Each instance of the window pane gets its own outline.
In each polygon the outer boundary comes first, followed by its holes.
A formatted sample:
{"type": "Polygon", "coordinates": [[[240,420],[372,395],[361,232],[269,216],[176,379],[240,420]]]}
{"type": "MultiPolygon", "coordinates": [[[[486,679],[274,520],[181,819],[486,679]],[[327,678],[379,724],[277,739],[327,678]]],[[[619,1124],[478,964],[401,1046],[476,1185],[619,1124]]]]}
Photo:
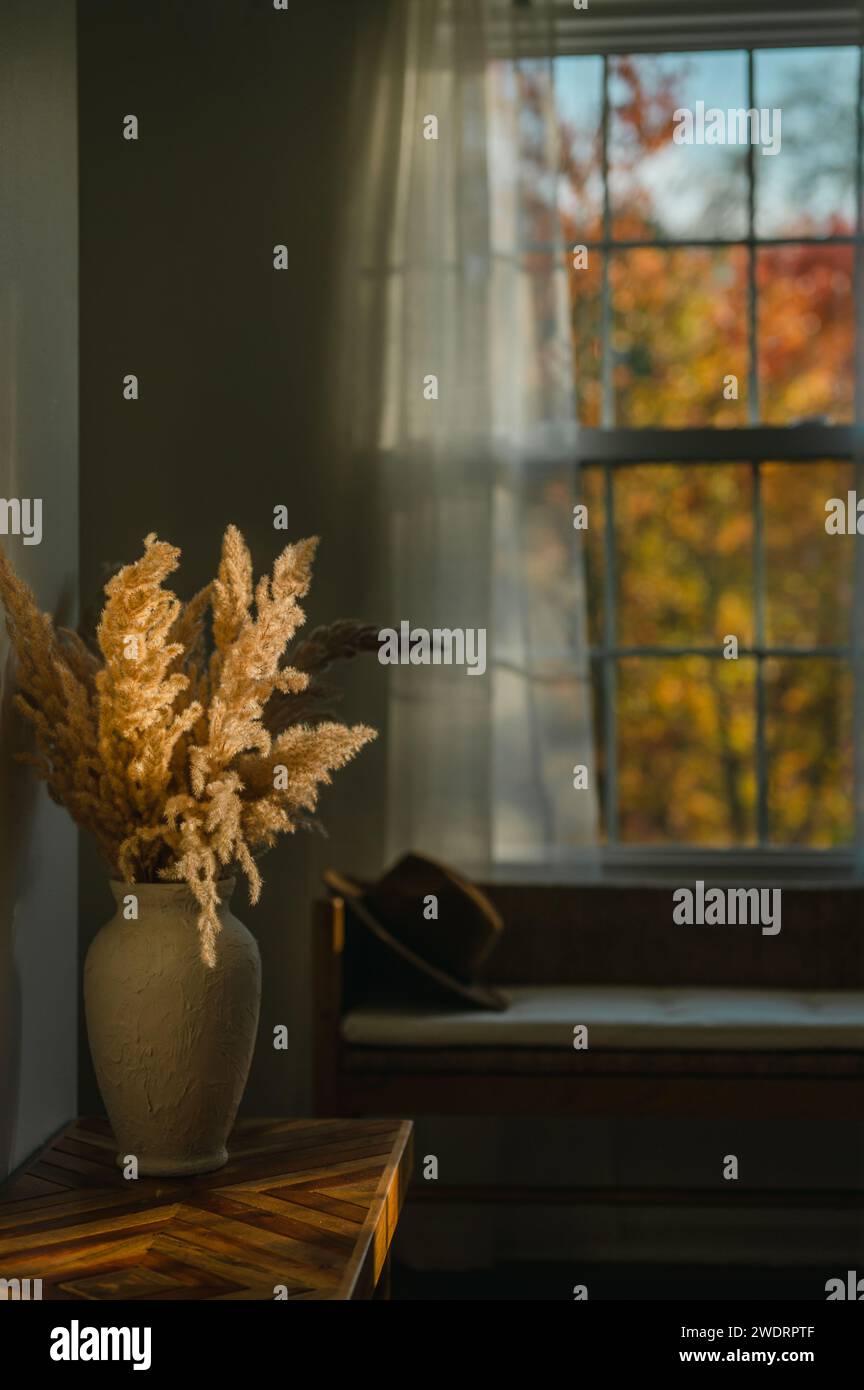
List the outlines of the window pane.
{"type": "Polygon", "coordinates": [[[605,558],[605,477],[603,467],[595,466],[581,466],[579,474],[579,493],[581,502],[588,507],[588,529],[582,533],[585,555],[589,640],[592,648],[598,648],[604,644],[604,610],[606,569],[605,558]]]}
{"type": "Polygon", "coordinates": [[[602,115],[603,101],[603,61],[597,57],[567,57],[555,59],[554,85],[560,144],[561,175],[559,183],[559,209],[564,238],[567,245],[601,239],[603,228],[602,115]]]}
{"type": "Polygon", "coordinates": [[[803,464],[766,463],[762,465],[763,539],[765,582],[765,615],[766,641],[769,646],[811,646],[845,644],[851,640],[851,618],[854,575],[854,538],[830,535],[825,530],[825,502],[834,497],[845,499],[854,485],[853,464],[841,460],[803,464]]]}
{"type": "Polygon", "coordinates": [[[568,253],[568,270],[573,349],[573,363],[577,416],[580,424],[598,427],[602,420],[602,252],[592,249],[573,255],[577,243],[572,241],[568,253]]]}
{"type": "Polygon", "coordinates": [[[609,790],[606,759],[606,740],[608,713],[605,688],[605,672],[608,663],[596,659],[592,662],[591,679],[593,747],[594,781],[597,797],[598,824],[597,831],[599,843],[607,843],[609,836],[608,820],[609,790]]]}
{"type": "Polygon", "coordinates": [[[747,260],[744,248],[694,248],[665,250],[649,248],[614,253],[610,269],[613,299],[613,363],[616,422],[626,426],[738,426],[746,423],[748,354],[747,341],[747,260]]]}
{"type": "Polygon", "coordinates": [[[853,834],[852,756],[852,675],[847,663],[832,658],[771,659],[765,662],[769,835],[771,842],[825,848],[850,842],[853,834]]]}
{"type": "MultiPolygon", "coordinates": [[[[600,273],[595,267],[578,272],[572,269],[571,260],[540,251],[523,254],[517,261],[502,257],[493,258],[490,268],[489,299],[488,337],[490,357],[489,382],[497,431],[504,437],[533,440],[533,446],[542,452],[544,444],[560,443],[562,431],[576,433],[573,417],[573,387],[576,382],[578,400],[593,401],[591,383],[598,381],[600,352],[596,281],[600,273]],[[586,277],[575,313],[570,278],[580,275],[586,277]]],[[[476,357],[480,363],[486,350],[478,337],[476,357]]]]}
{"type": "MultiPolygon", "coordinates": [[[[582,845],[594,838],[593,794],[574,788],[574,729],[587,712],[588,691],[584,683],[575,679],[529,679],[517,672],[498,668],[495,673],[493,692],[493,717],[496,734],[493,758],[494,851],[496,859],[533,860],[582,845]],[[531,729],[531,739],[524,738],[525,729],[531,729]]],[[[593,767],[588,770],[593,787],[593,767]]]]}
{"type": "Polygon", "coordinates": [[[616,538],[618,645],[721,645],[727,633],[736,636],[740,645],[752,645],[753,580],[752,571],[752,478],[749,464],[712,466],[648,465],[618,469],[614,478],[614,507],[616,538]]]}
{"type": "Polygon", "coordinates": [[[853,248],[846,246],[793,245],[759,248],[757,255],[758,341],[761,414],[765,423],[790,424],[817,417],[831,423],[849,423],[853,418],[854,372],[853,248]]]}
{"type": "Polygon", "coordinates": [[[688,238],[736,238],[747,234],[747,149],[739,146],[674,143],[674,113],[679,107],[695,111],[697,101],[724,109],[746,107],[747,64],[744,52],[697,54],[644,55],[610,58],[610,90],[609,155],[613,237],[617,239],[688,238]]]}
{"type": "Polygon", "coordinates": [[[665,659],[631,658],[618,662],[619,833],[622,841],[647,844],[749,845],[755,842],[755,730],[754,661],[690,657],[665,659]]]}
{"type": "Polygon", "coordinates": [[[755,106],[782,111],[780,152],[774,156],[757,153],[754,162],[756,206],[756,232],[757,236],[846,235],[854,232],[856,117],[859,56],[857,49],[851,47],[761,51],[755,54],[755,106]]]}
{"type": "Polygon", "coordinates": [[[568,522],[574,503],[572,466],[568,463],[552,468],[539,469],[516,482],[504,475],[494,491],[493,522],[495,541],[495,597],[494,648],[496,660],[509,663],[526,674],[542,673],[545,678],[564,670],[583,669],[586,640],[582,620],[584,580],[578,539],[587,533],[574,531],[568,522]]]}
{"type": "MultiPolygon", "coordinates": [[[[488,182],[463,178],[459,211],[476,225],[488,215],[489,238],[493,252],[512,255],[516,246],[550,249],[559,244],[561,176],[559,170],[560,152],[550,115],[556,105],[556,76],[547,60],[525,59],[513,62],[493,61],[486,70],[486,120],[475,124],[473,134],[485,139],[490,175],[488,182]]],[[[592,165],[589,137],[587,150],[582,151],[584,165],[580,189],[587,197],[591,189],[595,196],[598,172],[592,165]]],[[[454,237],[460,235],[454,222],[454,237]]],[[[579,113],[585,115],[584,103],[579,113]]]]}

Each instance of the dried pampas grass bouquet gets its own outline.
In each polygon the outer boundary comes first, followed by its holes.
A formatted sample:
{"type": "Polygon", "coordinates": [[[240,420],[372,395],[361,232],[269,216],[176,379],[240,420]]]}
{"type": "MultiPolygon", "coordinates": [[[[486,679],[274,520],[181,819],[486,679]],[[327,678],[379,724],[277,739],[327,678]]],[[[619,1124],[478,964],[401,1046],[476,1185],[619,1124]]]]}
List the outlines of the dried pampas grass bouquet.
{"type": "Polygon", "coordinates": [[[219,880],[237,866],[246,875],[253,903],[262,888],[256,857],[282,833],[310,825],[320,786],[376,735],[366,726],[347,727],[327,717],[322,705],[333,693],[316,678],[335,661],[376,646],[375,629],[352,621],[334,624],[291,646],[305,616],[299,602],[309,589],[316,538],[286,546],[267,575],[254,582],[249,550],[234,526],[225,532],[217,578],[184,604],[164,585],[180,560],[180,550],[150,534],[139,559],[119,570],[109,581],[94,641],[55,625],[0,553],[0,592],[19,666],[17,704],[35,730],[37,753],[19,755],[36,765],[51,794],[95,838],[115,877],[127,883],[185,882],[197,901],[204,959],[212,966],[219,923],[219,880]]]}

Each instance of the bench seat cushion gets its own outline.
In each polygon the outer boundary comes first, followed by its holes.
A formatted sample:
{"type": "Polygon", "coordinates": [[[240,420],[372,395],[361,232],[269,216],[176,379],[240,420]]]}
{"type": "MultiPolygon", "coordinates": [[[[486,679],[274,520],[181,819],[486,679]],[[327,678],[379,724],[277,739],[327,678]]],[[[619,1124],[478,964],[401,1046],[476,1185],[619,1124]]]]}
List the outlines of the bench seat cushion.
{"type": "Polygon", "coordinates": [[[529,986],[504,988],[511,1005],[505,1013],[452,1010],[418,1005],[368,1004],[351,1010],[342,1020],[342,1035],[348,1045],[381,1048],[518,1048],[559,1049],[572,1047],[574,1025],[587,1024],[590,1049],[639,1050],[847,1050],[864,1048],[864,991],[814,991],[687,987],[616,987],[588,986],[529,986]]]}

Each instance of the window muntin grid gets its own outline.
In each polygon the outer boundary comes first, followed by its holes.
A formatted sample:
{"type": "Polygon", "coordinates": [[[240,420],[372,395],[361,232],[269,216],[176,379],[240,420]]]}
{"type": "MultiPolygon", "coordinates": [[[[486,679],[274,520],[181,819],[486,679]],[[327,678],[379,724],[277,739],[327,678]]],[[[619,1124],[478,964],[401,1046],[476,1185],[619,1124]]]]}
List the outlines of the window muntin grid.
{"type": "MultiPolygon", "coordinates": [[[[849,641],[835,644],[772,645],[766,641],[763,467],[768,460],[784,459],[802,464],[818,459],[859,460],[858,430],[812,422],[804,427],[764,427],[761,422],[758,340],[757,258],[761,247],[793,245],[848,245],[854,248],[856,338],[861,342],[862,286],[862,95],[864,91],[864,51],[859,47],[855,171],[855,231],[849,235],[759,237],[756,233],[754,146],[747,149],[747,236],[740,237],[613,239],[609,170],[609,57],[603,57],[601,167],[603,197],[602,238],[582,242],[602,256],[601,318],[602,428],[585,431],[581,465],[602,469],[604,505],[602,602],[603,608],[602,643],[591,648],[592,666],[599,668],[603,710],[605,828],[607,845],[619,847],[618,718],[618,676],[622,660],[704,656],[723,661],[722,646],[655,644],[622,645],[618,640],[618,612],[614,474],[616,468],[675,460],[692,466],[704,461],[713,467],[746,462],[751,471],[753,522],[753,642],[739,645],[739,657],[755,661],[756,845],[769,847],[768,775],[765,663],[783,658],[850,662],[858,685],[859,651],[850,631],[849,641]],[[747,256],[748,368],[746,430],[675,430],[662,430],[617,428],[613,385],[611,255],[621,250],[645,247],[681,249],[694,246],[743,247],[747,256]],[[591,437],[603,444],[592,459],[591,437]]],[[[755,107],[756,49],[746,50],[748,106],[755,107]]],[[[862,382],[861,355],[856,352],[855,422],[861,422],[862,382]]],[[[861,561],[855,548],[855,591],[860,593],[861,561]]],[[[860,491],[862,470],[856,461],[855,475],[860,491]]],[[[855,764],[862,755],[856,738],[855,764]]]]}

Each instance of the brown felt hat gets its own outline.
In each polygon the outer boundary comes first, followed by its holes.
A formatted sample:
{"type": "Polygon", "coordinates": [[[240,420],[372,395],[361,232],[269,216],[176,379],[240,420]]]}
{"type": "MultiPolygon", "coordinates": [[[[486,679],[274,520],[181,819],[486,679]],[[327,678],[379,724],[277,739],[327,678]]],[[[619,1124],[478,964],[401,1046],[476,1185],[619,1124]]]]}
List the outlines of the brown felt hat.
{"type": "Polygon", "coordinates": [[[501,918],[485,894],[451,869],[419,854],[406,855],[373,884],[362,884],[335,870],[327,869],[322,876],[330,892],[345,899],[353,919],[364,927],[376,946],[397,957],[402,967],[398,974],[403,988],[411,991],[414,984],[424,998],[439,997],[478,1008],[501,1011],[507,1007],[507,1001],[497,990],[474,981],[476,972],[504,931],[501,918]],[[437,918],[424,916],[425,899],[432,895],[437,899],[437,918]]]}

